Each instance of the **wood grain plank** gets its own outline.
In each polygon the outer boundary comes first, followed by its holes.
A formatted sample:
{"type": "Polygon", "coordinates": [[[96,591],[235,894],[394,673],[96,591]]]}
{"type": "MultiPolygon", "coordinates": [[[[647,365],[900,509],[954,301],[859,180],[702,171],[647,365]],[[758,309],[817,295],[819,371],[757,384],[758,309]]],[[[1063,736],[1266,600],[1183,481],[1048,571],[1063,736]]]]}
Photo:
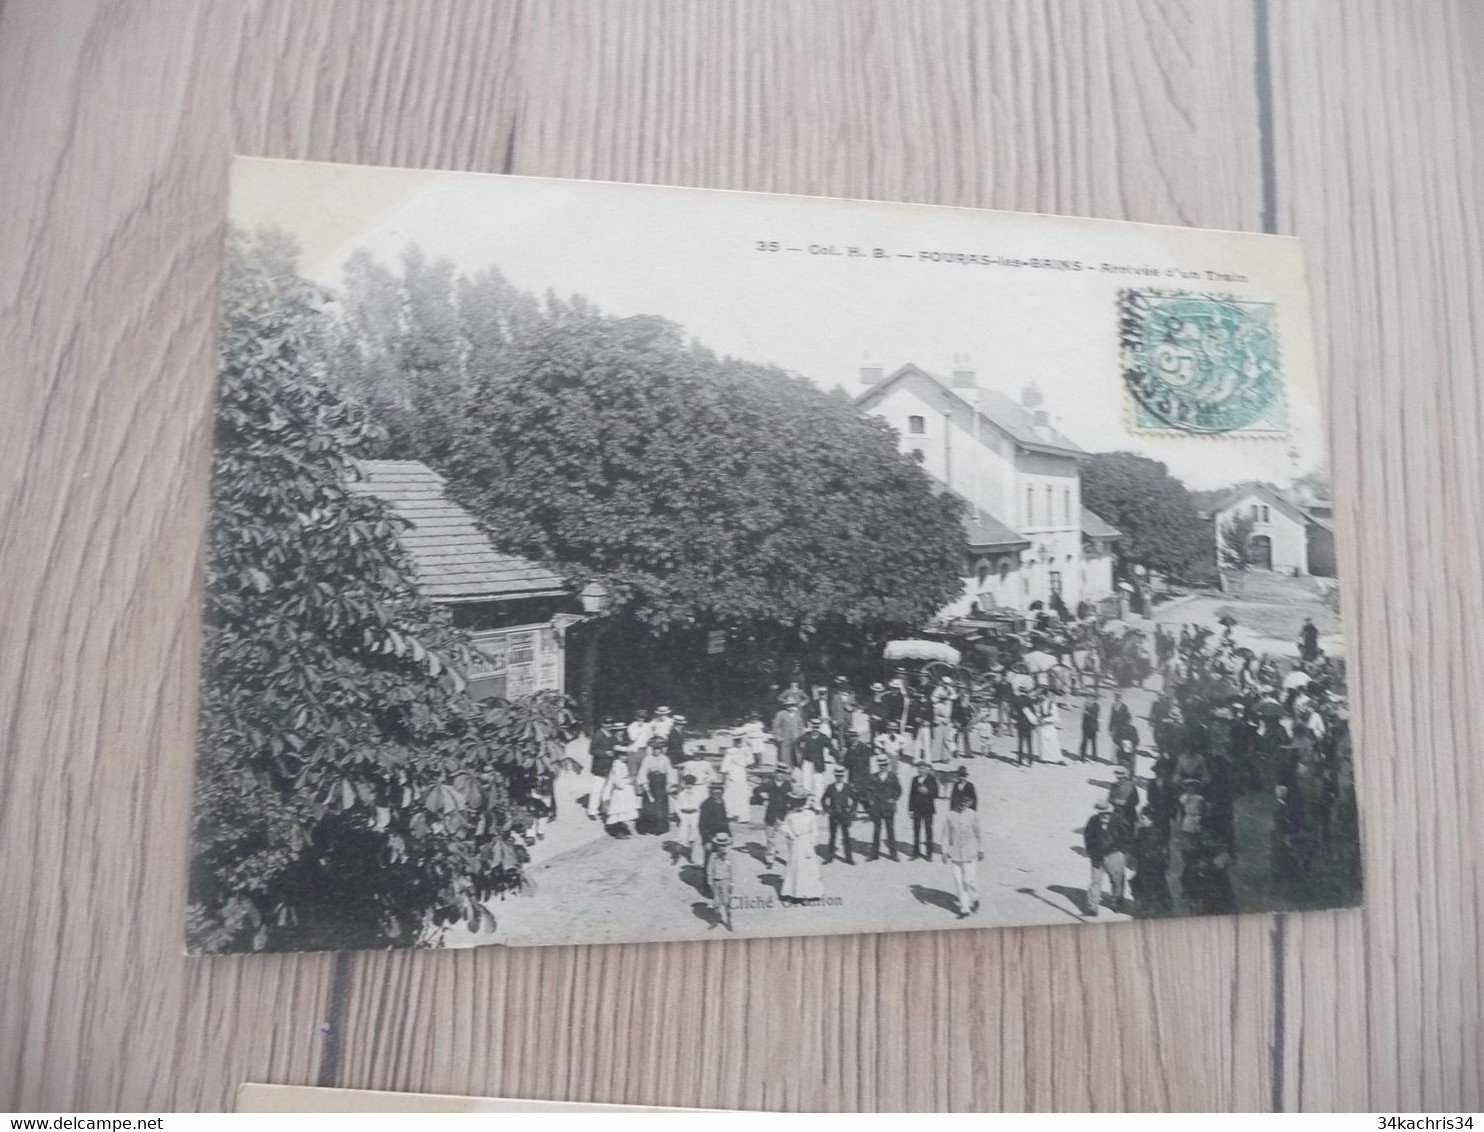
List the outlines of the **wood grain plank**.
{"type": "Polygon", "coordinates": [[[0,924],[0,1106],[25,1109],[145,1109],[224,1104],[232,1084],[246,1074],[313,1072],[328,957],[220,965],[185,959],[182,934],[191,776],[185,753],[193,745],[199,590],[196,583],[204,518],[215,304],[226,166],[197,112],[203,102],[223,125],[228,85],[198,46],[203,24],[190,5],[6,5],[1,28],[6,200],[25,205],[3,238],[3,353],[14,367],[1,449],[0,622],[6,625],[0,718],[6,756],[0,770],[0,907],[27,911],[0,924]],[[183,46],[178,58],[160,56],[166,42],[183,46]]]}
{"type": "Polygon", "coordinates": [[[1369,3],[1333,6],[1284,3],[1273,8],[1281,226],[1305,239],[1310,254],[1321,366],[1328,385],[1343,578],[1358,684],[1359,785],[1368,868],[1365,912],[1291,918],[1290,1017],[1287,1105],[1326,1108],[1346,1098],[1365,1109],[1477,1110],[1484,1095],[1484,1012],[1481,1008],[1479,817],[1484,808],[1475,701],[1484,680],[1484,528],[1484,409],[1477,380],[1484,358],[1476,319],[1484,304],[1484,261],[1480,237],[1484,87],[1475,64],[1484,33],[1478,6],[1369,3]]]}

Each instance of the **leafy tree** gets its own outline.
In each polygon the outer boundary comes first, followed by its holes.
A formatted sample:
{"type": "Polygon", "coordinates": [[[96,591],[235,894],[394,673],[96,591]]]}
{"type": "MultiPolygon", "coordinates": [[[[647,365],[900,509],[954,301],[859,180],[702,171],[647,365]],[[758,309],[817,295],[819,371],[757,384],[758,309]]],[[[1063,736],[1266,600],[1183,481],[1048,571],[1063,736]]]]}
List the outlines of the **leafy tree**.
{"type": "Polygon", "coordinates": [[[1222,540],[1221,555],[1223,568],[1241,571],[1251,565],[1251,541],[1255,524],[1253,517],[1246,513],[1238,513],[1222,525],[1221,534],[1222,540]]]}
{"type": "Polygon", "coordinates": [[[312,368],[320,337],[319,297],[295,276],[293,248],[280,236],[231,234],[226,268],[206,597],[206,625],[191,897],[191,944],[197,951],[411,944],[425,927],[463,921],[486,930],[494,926],[484,903],[522,883],[522,856],[514,834],[529,817],[528,798],[558,756],[572,718],[551,695],[513,704],[474,702],[460,691],[465,641],[444,612],[419,595],[397,537],[399,523],[376,498],[353,490],[354,458],[378,438],[363,412],[333,395],[312,368]]]}
{"type": "Polygon", "coordinates": [[[898,452],[896,437],[884,422],[862,417],[844,394],[831,394],[779,370],[716,356],[685,344],[677,327],[656,317],[608,318],[584,306],[555,304],[547,321],[514,345],[506,372],[476,378],[459,416],[455,442],[439,464],[455,497],[475,513],[506,550],[558,565],[575,576],[601,575],[625,618],[653,633],[682,632],[696,625],[750,626],[796,636],[860,638],[895,627],[918,625],[959,593],[966,548],[959,501],[933,492],[928,474],[898,452]]]}
{"type": "Polygon", "coordinates": [[[1165,464],[1128,452],[1094,454],[1082,467],[1083,503],[1126,534],[1120,548],[1121,562],[1142,564],[1178,580],[1197,580],[1210,571],[1214,554],[1210,523],[1200,517],[1190,491],[1169,473],[1165,464]]]}
{"type": "Polygon", "coordinates": [[[335,384],[366,406],[389,433],[377,454],[404,458],[435,459],[445,450],[452,422],[475,374],[487,377],[502,371],[510,345],[543,319],[537,300],[513,287],[496,268],[456,278],[450,260],[428,260],[419,246],[411,243],[403,253],[399,273],[384,267],[363,248],[353,253],[344,265],[343,284],[326,349],[329,373],[335,384]]]}
{"type": "Polygon", "coordinates": [[[1294,480],[1294,488],[1302,500],[1328,500],[1333,499],[1328,462],[1326,462],[1294,480]]]}

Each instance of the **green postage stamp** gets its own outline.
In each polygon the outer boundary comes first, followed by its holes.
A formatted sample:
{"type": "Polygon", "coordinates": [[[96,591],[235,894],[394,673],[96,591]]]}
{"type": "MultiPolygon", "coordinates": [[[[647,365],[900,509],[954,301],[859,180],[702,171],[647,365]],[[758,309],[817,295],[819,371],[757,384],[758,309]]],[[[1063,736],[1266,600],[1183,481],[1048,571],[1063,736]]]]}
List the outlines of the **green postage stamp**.
{"type": "Polygon", "coordinates": [[[1237,299],[1229,296],[1148,289],[1124,289],[1119,294],[1122,369],[1130,400],[1131,424],[1135,432],[1158,433],[1230,434],[1246,437],[1275,437],[1287,433],[1284,391],[1273,303],[1237,299]]]}

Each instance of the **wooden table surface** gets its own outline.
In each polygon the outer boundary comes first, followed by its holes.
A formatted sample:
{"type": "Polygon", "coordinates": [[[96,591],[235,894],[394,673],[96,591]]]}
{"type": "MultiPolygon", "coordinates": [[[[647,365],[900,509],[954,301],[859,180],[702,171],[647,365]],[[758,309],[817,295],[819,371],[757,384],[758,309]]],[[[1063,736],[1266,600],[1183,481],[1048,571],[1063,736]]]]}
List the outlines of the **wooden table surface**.
{"type": "Polygon", "coordinates": [[[0,7],[0,231],[0,742],[0,1110],[153,1110],[227,1107],[243,1080],[639,1103],[782,1109],[1084,1108],[1466,1110],[1483,1108],[1484,778],[1477,701],[1484,686],[1484,408],[1480,381],[1484,304],[1484,6],[1469,0],[1267,0],[950,2],[527,0],[4,0],[0,7]],[[933,202],[1291,233],[1307,240],[1330,410],[1342,578],[1354,665],[1368,895],[1365,911],[1106,926],[604,948],[186,959],[182,938],[216,299],[229,163],[233,153],[933,202]]]}

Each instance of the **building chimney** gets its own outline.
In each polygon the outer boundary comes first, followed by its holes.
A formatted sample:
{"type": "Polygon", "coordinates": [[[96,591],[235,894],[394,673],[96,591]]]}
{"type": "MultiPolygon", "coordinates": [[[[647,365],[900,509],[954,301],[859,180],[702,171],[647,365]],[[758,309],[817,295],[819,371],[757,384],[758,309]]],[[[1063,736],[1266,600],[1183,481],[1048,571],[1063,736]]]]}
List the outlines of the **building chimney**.
{"type": "Polygon", "coordinates": [[[956,389],[976,387],[976,374],[968,354],[954,354],[954,366],[950,375],[950,387],[956,389]]]}
{"type": "Polygon", "coordinates": [[[1023,388],[1021,394],[1021,404],[1024,409],[1033,413],[1039,410],[1044,400],[1043,396],[1036,382],[1032,379],[1023,388]]]}
{"type": "Polygon", "coordinates": [[[880,383],[884,376],[883,367],[879,364],[867,361],[862,363],[859,370],[859,376],[860,384],[864,386],[873,386],[880,383]]]}
{"type": "Polygon", "coordinates": [[[1038,430],[1049,430],[1050,427],[1049,414],[1045,409],[1035,409],[1032,413],[1034,425],[1038,430]]]}

